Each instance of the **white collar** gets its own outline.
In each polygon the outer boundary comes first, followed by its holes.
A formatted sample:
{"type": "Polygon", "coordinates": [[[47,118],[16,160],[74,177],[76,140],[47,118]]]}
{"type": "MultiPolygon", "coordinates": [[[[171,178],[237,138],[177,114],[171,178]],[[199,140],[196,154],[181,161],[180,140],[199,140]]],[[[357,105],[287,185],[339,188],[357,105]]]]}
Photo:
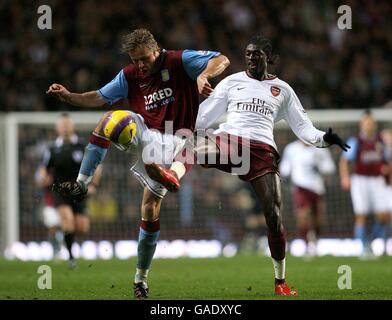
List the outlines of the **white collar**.
{"type": "MultiPolygon", "coordinates": [[[[55,141],[55,146],[57,147],[61,147],[64,143],[64,139],[61,137],[57,137],[55,141]]],[[[73,134],[70,139],[71,144],[76,144],[78,141],[78,136],[75,134],[73,134]]]]}

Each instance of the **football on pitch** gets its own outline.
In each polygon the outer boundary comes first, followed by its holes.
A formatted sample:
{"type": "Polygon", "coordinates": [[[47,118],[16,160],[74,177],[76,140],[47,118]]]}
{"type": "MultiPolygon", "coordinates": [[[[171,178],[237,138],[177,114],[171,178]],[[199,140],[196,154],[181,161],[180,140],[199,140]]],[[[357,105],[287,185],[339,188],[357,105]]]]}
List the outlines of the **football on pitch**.
{"type": "Polygon", "coordinates": [[[136,134],[137,127],[135,122],[132,116],[129,112],[120,110],[108,114],[104,120],[103,125],[103,131],[105,136],[113,142],[122,145],[126,146],[131,144],[136,134]]]}

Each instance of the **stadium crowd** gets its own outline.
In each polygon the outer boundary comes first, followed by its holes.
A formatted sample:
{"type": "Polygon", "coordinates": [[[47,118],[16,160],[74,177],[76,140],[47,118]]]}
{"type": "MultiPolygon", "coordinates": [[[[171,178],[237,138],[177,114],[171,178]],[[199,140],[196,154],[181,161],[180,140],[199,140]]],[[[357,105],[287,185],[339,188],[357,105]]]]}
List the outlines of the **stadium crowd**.
{"type": "Polygon", "coordinates": [[[392,48],[392,26],[389,19],[392,13],[392,3],[385,1],[345,1],[352,8],[352,30],[340,30],[337,26],[339,2],[335,1],[316,2],[311,0],[287,1],[188,0],[167,2],[134,0],[130,1],[115,0],[110,2],[90,0],[78,2],[59,0],[45,1],[52,9],[52,30],[41,30],[36,26],[39,15],[36,8],[27,0],[0,2],[0,62],[2,71],[0,75],[0,111],[78,110],[76,108],[61,104],[56,100],[44,94],[49,84],[55,81],[63,84],[75,92],[81,92],[100,87],[112,79],[118,70],[129,63],[129,57],[120,53],[119,38],[122,32],[139,27],[148,27],[167,49],[192,48],[205,48],[225,52],[232,63],[223,76],[241,70],[243,63],[243,47],[250,36],[260,32],[273,40],[274,51],[280,55],[280,62],[273,72],[292,85],[306,109],[363,108],[385,105],[392,97],[392,69],[387,57],[392,48]]]}

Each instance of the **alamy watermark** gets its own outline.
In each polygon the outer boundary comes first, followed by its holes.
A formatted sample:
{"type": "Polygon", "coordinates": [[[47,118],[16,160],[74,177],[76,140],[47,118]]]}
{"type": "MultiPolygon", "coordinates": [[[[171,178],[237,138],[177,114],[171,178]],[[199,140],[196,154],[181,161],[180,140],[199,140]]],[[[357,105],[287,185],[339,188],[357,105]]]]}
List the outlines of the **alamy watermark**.
{"type": "Polygon", "coordinates": [[[350,266],[346,265],[340,265],[337,270],[338,274],[343,274],[338,278],[337,285],[340,290],[352,289],[352,271],[350,266]]]}
{"type": "Polygon", "coordinates": [[[340,30],[351,29],[352,29],[352,10],[350,6],[346,5],[342,5],[338,7],[337,12],[337,13],[342,15],[337,19],[337,25],[340,30]]]}
{"type": "Polygon", "coordinates": [[[40,15],[37,21],[37,26],[40,30],[51,29],[52,29],[52,10],[50,6],[48,5],[40,5],[37,10],[37,13],[40,14],[40,15]]]}
{"type": "Polygon", "coordinates": [[[52,271],[50,266],[46,265],[40,265],[38,268],[37,273],[43,275],[39,276],[39,277],[37,281],[37,287],[42,290],[48,289],[52,289],[52,271]]]}
{"type": "MultiPolygon", "coordinates": [[[[40,5],[37,10],[37,13],[40,15],[37,21],[37,27],[41,30],[52,29],[52,8],[48,5],[40,5]]],[[[337,13],[341,15],[337,21],[337,25],[339,29],[343,30],[348,29],[352,29],[352,8],[348,5],[340,5],[337,10],[337,13]]]]}

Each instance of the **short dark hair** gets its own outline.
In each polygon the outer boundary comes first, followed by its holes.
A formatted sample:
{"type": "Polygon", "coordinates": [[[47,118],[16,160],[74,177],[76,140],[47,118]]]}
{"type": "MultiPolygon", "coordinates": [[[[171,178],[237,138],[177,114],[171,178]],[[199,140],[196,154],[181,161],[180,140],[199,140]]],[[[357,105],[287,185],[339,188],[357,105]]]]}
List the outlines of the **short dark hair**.
{"type": "Polygon", "coordinates": [[[137,48],[144,47],[154,50],[160,50],[157,42],[152,34],[149,30],[142,28],[133,31],[129,33],[124,34],[122,37],[122,52],[127,53],[137,48]]]}
{"type": "Polygon", "coordinates": [[[277,63],[279,59],[279,55],[274,55],[272,52],[272,45],[271,41],[267,38],[262,36],[263,35],[253,35],[248,42],[248,45],[253,44],[260,47],[264,52],[267,56],[267,63],[270,64],[275,64],[277,63]]]}

